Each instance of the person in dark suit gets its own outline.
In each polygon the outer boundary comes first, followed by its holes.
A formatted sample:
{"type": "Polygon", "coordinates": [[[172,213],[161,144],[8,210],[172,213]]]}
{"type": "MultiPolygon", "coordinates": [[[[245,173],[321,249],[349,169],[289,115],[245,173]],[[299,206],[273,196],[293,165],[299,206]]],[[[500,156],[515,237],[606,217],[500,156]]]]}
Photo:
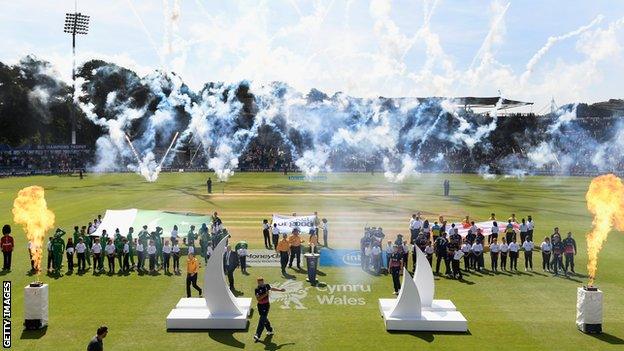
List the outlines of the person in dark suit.
{"type": "Polygon", "coordinates": [[[234,282],[234,272],[239,264],[239,259],[237,253],[234,251],[232,251],[230,245],[228,245],[224,254],[223,262],[224,270],[228,278],[229,286],[230,290],[235,291],[234,282]]]}

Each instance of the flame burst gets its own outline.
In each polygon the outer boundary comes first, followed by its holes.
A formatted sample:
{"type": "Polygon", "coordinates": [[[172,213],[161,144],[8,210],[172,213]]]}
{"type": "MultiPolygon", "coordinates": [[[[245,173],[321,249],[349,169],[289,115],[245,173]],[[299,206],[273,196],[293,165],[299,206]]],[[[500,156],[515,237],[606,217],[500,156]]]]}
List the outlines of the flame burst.
{"type": "Polygon", "coordinates": [[[612,174],[598,176],[592,180],[586,195],[587,207],[594,217],[592,222],[593,228],[586,236],[588,255],[588,262],[587,266],[589,274],[589,285],[593,285],[598,263],[598,255],[612,228],[614,225],[619,231],[624,231],[624,185],[621,179],[612,174]]]}
{"type": "Polygon", "coordinates": [[[39,186],[30,186],[20,190],[16,199],[14,200],[13,209],[14,223],[22,225],[27,236],[28,240],[32,242],[31,253],[35,268],[40,271],[41,266],[42,250],[46,234],[49,229],[53,228],[55,220],[55,216],[53,212],[48,209],[44,194],[44,189],[39,186]]]}

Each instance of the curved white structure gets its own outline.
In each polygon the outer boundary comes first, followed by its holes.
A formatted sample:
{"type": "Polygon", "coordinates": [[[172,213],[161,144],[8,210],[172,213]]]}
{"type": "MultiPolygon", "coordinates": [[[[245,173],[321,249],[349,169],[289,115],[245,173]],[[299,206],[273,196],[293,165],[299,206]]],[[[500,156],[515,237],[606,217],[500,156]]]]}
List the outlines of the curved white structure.
{"type": "Polygon", "coordinates": [[[456,311],[455,305],[449,300],[434,300],[435,282],[432,268],[425,255],[420,249],[416,249],[416,267],[414,277],[414,281],[419,291],[421,304],[423,309],[456,311]]]}
{"type": "Polygon", "coordinates": [[[433,272],[431,266],[426,257],[426,256],[420,249],[416,248],[414,251],[416,252],[416,266],[413,279],[420,293],[421,305],[429,307],[432,305],[434,295],[435,285],[433,272]]]}
{"type": "Polygon", "coordinates": [[[251,306],[251,298],[236,298],[229,289],[224,277],[223,257],[227,243],[227,238],[223,238],[216,247],[205,268],[203,290],[204,298],[182,298],[167,317],[167,330],[180,329],[184,330],[195,329],[245,329],[247,325],[247,319],[251,306]]]}
{"type": "Polygon", "coordinates": [[[225,248],[227,244],[227,237],[221,240],[217,245],[208,261],[205,271],[204,276],[203,292],[206,306],[210,310],[212,315],[219,316],[224,315],[226,316],[239,315],[243,313],[237,303],[237,299],[230,290],[225,280],[224,272],[223,257],[225,252],[225,248]]]}
{"type": "Polygon", "coordinates": [[[421,315],[421,298],[418,289],[406,268],[404,268],[402,286],[399,294],[397,298],[394,302],[394,305],[389,314],[389,317],[396,318],[419,318],[421,315]]]}
{"type": "Polygon", "coordinates": [[[404,267],[402,285],[400,293],[396,299],[379,299],[380,308],[385,324],[387,330],[424,331],[463,332],[468,331],[467,321],[461,313],[457,311],[439,310],[426,309],[421,304],[421,296],[419,288],[404,267]]]}

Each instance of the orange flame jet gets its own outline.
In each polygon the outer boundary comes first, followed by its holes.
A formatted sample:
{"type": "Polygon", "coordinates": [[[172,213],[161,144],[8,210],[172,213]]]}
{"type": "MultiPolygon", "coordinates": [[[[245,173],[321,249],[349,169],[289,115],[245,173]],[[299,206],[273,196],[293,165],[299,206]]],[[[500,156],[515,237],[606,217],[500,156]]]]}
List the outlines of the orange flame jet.
{"type": "Polygon", "coordinates": [[[598,255],[609,233],[613,227],[620,231],[624,231],[624,185],[621,179],[611,173],[594,178],[590,185],[586,195],[587,207],[594,217],[592,224],[593,228],[586,236],[588,256],[588,262],[587,266],[589,275],[589,285],[593,285],[597,269],[598,261],[598,255]]]}
{"type": "Polygon", "coordinates": [[[30,186],[19,191],[16,199],[14,200],[13,209],[14,223],[22,225],[28,239],[32,244],[30,251],[35,268],[40,272],[43,246],[47,231],[54,227],[55,217],[53,212],[47,208],[47,203],[44,196],[44,189],[39,186],[30,186]]]}

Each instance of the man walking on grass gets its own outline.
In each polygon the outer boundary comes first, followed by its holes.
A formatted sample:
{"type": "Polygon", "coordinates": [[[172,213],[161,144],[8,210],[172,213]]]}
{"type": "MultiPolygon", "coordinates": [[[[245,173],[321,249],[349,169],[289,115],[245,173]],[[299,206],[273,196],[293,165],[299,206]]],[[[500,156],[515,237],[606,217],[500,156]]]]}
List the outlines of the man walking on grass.
{"type": "Polygon", "coordinates": [[[107,326],[102,326],[97,329],[96,336],[93,337],[90,341],[87,347],[87,351],[103,351],[103,339],[107,336],[108,330],[107,326]]]}
{"type": "Polygon", "coordinates": [[[266,327],[268,337],[274,334],[273,329],[268,318],[268,314],[270,309],[270,302],[269,295],[270,291],[275,291],[284,292],[287,290],[283,289],[272,288],[269,284],[265,284],[263,277],[258,277],[257,280],[258,285],[255,290],[255,294],[257,301],[257,305],[259,317],[258,325],[255,333],[253,337],[254,338],[254,342],[258,342],[263,331],[266,327]]]}

